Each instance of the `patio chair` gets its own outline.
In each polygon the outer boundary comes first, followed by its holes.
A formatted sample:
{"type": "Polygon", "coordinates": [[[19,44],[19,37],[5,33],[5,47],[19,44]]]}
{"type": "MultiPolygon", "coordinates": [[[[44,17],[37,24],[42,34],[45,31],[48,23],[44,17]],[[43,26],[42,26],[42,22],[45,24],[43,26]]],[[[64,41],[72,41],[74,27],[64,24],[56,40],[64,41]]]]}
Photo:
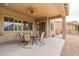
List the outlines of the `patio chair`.
{"type": "Polygon", "coordinates": [[[29,31],[28,33],[24,33],[24,34],[25,46],[24,44],[23,48],[28,48],[29,50],[32,46],[31,34],[29,31]]]}
{"type": "Polygon", "coordinates": [[[32,45],[36,43],[37,43],[37,40],[39,40],[35,38],[39,38],[39,32],[33,33],[32,31],[31,35],[32,41],[32,45]]]}
{"type": "Polygon", "coordinates": [[[35,38],[33,39],[37,39],[37,43],[36,44],[40,46],[44,45],[45,43],[43,39],[44,39],[45,32],[42,32],[41,35],[41,37],[35,38]]]}
{"type": "Polygon", "coordinates": [[[18,43],[24,43],[25,41],[23,35],[23,33],[22,32],[18,32],[18,34],[20,41],[19,39],[20,42],[18,43]]]}
{"type": "Polygon", "coordinates": [[[42,32],[41,37],[39,40],[41,42],[45,41],[44,40],[44,38],[45,32],[42,32]]]}
{"type": "Polygon", "coordinates": [[[30,49],[32,47],[31,44],[31,34],[29,33],[20,33],[19,31],[18,35],[19,34],[20,41],[19,46],[23,47],[21,48],[26,48],[30,49]]]}
{"type": "Polygon", "coordinates": [[[24,39],[26,43],[32,42],[31,41],[31,34],[29,33],[24,33],[24,39]]]}

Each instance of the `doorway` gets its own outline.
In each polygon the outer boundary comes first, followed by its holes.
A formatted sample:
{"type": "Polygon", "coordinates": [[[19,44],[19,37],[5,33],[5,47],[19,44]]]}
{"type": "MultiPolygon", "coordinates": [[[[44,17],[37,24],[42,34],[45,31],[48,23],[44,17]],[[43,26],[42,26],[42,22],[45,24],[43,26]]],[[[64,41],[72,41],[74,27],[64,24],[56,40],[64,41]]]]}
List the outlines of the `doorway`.
{"type": "MultiPolygon", "coordinates": [[[[41,33],[43,32],[47,33],[46,32],[45,28],[46,30],[46,24],[45,26],[46,22],[40,22],[39,25],[39,36],[41,36],[41,33]]],[[[46,37],[46,34],[45,35],[46,37]]]]}

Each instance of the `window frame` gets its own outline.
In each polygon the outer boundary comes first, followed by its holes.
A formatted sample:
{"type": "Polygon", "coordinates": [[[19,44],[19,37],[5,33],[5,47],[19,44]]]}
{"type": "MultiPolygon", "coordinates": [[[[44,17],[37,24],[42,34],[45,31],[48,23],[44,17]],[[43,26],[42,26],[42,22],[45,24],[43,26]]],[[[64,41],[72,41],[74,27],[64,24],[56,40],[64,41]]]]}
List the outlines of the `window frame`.
{"type": "MultiPolygon", "coordinates": [[[[27,20],[16,19],[16,18],[8,16],[3,16],[3,31],[5,32],[19,32],[19,30],[15,30],[15,24],[14,26],[15,22],[15,18],[17,21],[21,21],[22,24],[20,32],[21,31],[26,32],[33,31],[33,22],[30,22],[27,20]],[[7,30],[7,31],[4,30],[4,17],[13,18],[13,30],[11,31],[7,30]],[[23,30],[23,21],[25,21],[29,23],[32,23],[32,31],[31,29],[30,31],[28,26],[28,30],[23,30]]],[[[18,26],[17,25],[17,27],[18,27],[18,26]]]]}
{"type": "MultiPolygon", "coordinates": [[[[3,17],[11,18],[13,19],[13,23],[12,21],[13,25],[13,30],[9,30],[9,27],[8,30],[5,30],[4,25],[5,19],[3,18],[3,30],[6,31],[10,31],[8,32],[14,31],[14,18],[6,16],[3,17]]],[[[8,22],[11,22],[9,20],[8,18],[8,22]]]]}

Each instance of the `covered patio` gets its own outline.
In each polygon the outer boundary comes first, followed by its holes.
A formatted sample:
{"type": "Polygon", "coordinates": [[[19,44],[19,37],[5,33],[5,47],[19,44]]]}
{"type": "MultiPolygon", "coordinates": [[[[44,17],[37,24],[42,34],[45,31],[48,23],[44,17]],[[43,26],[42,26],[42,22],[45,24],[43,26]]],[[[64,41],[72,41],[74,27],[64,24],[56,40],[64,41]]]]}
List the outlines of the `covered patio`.
{"type": "MultiPolygon", "coordinates": [[[[10,53],[8,52],[9,51],[9,49],[7,49],[7,47],[5,47],[7,44],[8,48],[10,48],[11,51],[13,49],[14,52],[15,50],[17,51],[17,50],[19,50],[19,49],[17,49],[17,46],[14,43],[13,44],[11,42],[15,42],[15,41],[18,41],[19,38],[17,34],[18,32],[23,32],[23,33],[30,33],[30,35],[32,34],[32,35],[35,35],[35,34],[38,35],[39,37],[41,37],[41,33],[44,32],[44,38],[43,38],[46,41],[46,45],[45,46],[39,47],[37,48],[35,45],[34,50],[33,50],[33,48],[30,50],[29,51],[31,51],[31,52],[27,52],[27,53],[21,55],[60,55],[62,48],[64,44],[64,40],[62,40],[62,39],[66,39],[66,28],[65,28],[66,26],[65,26],[65,23],[66,23],[66,17],[68,15],[68,4],[65,3],[46,3],[44,4],[44,3],[24,3],[22,4],[22,3],[17,4],[17,3],[14,4],[14,3],[12,4],[12,3],[9,3],[9,4],[4,4],[4,3],[0,4],[0,47],[2,48],[0,50],[3,50],[2,52],[2,54],[0,54],[0,55],[19,55],[19,53],[25,52],[24,51],[27,51],[23,49],[23,50],[21,50],[21,52],[19,51],[18,52],[15,52],[10,54],[5,54],[5,52],[7,53],[10,53]],[[55,34],[55,28],[53,30],[51,29],[51,23],[50,20],[52,20],[57,18],[62,18],[62,39],[54,38],[52,37],[53,34],[55,34]],[[40,52],[39,51],[43,49],[44,50],[44,48],[46,48],[46,50],[43,53],[46,53],[46,54],[40,54],[40,52]],[[36,51],[37,50],[36,54],[34,54],[34,51],[36,51]],[[7,50],[4,50],[4,49],[7,49],[7,50]],[[52,50],[52,53],[51,53],[51,50],[52,50]],[[8,43],[6,44],[7,41],[8,43]],[[10,44],[12,45],[10,46],[10,44]],[[49,46],[48,48],[47,46],[49,46]],[[58,50],[56,50],[57,48],[58,50]],[[33,51],[31,51],[32,49],[33,51]],[[3,51],[5,51],[4,53],[3,51]],[[53,53],[55,51],[55,53],[53,53]],[[57,44],[59,44],[57,45],[57,44]],[[11,46],[13,46],[11,47],[11,46]],[[53,49],[55,49],[53,50],[53,49]],[[58,52],[58,51],[60,51],[58,52]],[[33,54],[32,53],[33,52],[33,54]],[[37,33],[38,33],[38,34],[37,33]],[[36,50],[35,50],[36,49],[36,50]],[[49,50],[50,50],[50,51],[49,50]],[[53,53],[53,54],[52,53],[53,53]],[[55,54],[56,53],[56,54],[55,54]]],[[[27,38],[26,40],[29,39],[28,36],[24,38],[27,38]]],[[[19,48],[19,47],[18,47],[19,48]]],[[[27,50],[28,51],[28,50],[27,50]]]]}

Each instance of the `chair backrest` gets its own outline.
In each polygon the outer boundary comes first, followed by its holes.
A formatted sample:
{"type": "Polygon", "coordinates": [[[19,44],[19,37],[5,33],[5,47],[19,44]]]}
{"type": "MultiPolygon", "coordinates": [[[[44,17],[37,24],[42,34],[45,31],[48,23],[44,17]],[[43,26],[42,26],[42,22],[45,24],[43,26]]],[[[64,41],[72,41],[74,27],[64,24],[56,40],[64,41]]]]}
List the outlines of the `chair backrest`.
{"type": "Polygon", "coordinates": [[[44,37],[45,32],[42,32],[41,35],[41,41],[44,37]]]}
{"type": "Polygon", "coordinates": [[[31,41],[31,33],[24,33],[24,37],[25,41],[31,41]]]}
{"type": "Polygon", "coordinates": [[[22,39],[21,34],[22,33],[18,32],[19,38],[22,39]]]}

